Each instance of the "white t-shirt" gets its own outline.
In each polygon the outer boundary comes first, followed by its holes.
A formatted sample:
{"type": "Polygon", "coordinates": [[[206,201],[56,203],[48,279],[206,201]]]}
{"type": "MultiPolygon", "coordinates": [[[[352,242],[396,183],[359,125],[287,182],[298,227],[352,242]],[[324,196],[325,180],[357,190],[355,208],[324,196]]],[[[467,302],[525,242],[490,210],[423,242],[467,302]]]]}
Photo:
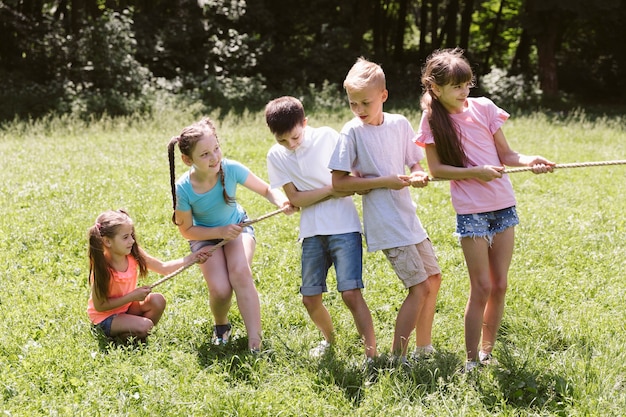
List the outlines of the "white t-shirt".
{"type": "MultiPolygon", "coordinates": [[[[294,151],[290,150],[279,144],[274,144],[267,153],[267,163],[270,186],[275,189],[292,182],[298,191],[308,191],[318,189],[332,184],[332,177],[328,166],[328,162],[334,150],[339,138],[339,133],[329,127],[314,128],[307,126],[304,131],[304,139],[300,146],[294,151]]],[[[351,197],[332,198],[301,209],[299,239],[319,235],[331,235],[355,232],[361,232],[361,225],[358,213],[351,197]]]]}
{"type": "MultiPolygon", "coordinates": [[[[415,134],[409,121],[402,115],[383,113],[383,123],[378,126],[364,124],[356,117],[344,125],[341,132],[341,137],[328,166],[332,170],[348,172],[364,178],[406,174],[407,167],[411,167],[424,158],[423,150],[412,142],[415,134]]],[[[364,232],[369,252],[417,244],[428,237],[416,213],[416,204],[413,202],[409,187],[398,190],[383,188],[375,189],[362,196],[364,232]]]]}

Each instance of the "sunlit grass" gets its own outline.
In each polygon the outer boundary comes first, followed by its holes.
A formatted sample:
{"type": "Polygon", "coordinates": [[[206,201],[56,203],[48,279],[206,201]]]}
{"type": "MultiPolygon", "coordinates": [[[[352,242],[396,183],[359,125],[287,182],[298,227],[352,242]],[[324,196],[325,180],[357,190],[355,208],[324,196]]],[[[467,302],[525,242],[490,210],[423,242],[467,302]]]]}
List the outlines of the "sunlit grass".
{"type": "MultiPolygon", "coordinates": [[[[463,314],[468,285],[462,253],[454,237],[454,214],[449,201],[448,184],[442,181],[412,192],[418,202],[418,213],[435,245],[444,276],[433,335],[438,355],[407,370],[387,362],[396,313],[405,293],[381,253],[365,254],[365,296],[372,310],[381,356],[372,372],[363,372],[362,349],[351,318],[331,280],[325,300],[336,324],[338,339],[334,353],[320,361],[310,360],[306,352],[320,338],[299,300],[298,216],[276,216],[256,225],[258,242],[253,271],[261,299],[265,354],[256,358],[247,353],[242,320],[235,305],[231,311],[236,341],[224,349],[210,345],[211,320],[206,285],[195,266],[157,288],[169,301],[164,317],[145,347],[110,347],[91,331],[85,312],[87,296],[86,230],[102,210],[125,207],[135,220],[140,243],[150,253],[165,260],[185,254],[188,246],[170,220],[172,207],[166,149],[167,140],[201,115],[170,110],[149,119],[134,118],[84,122],[61,118],[5,125],[0,132],[1,197],[3,212],[0,223],[0,409],[6,416],[162,416],[205,415],[243,416],[500,415],[623,415],[626,404],[626,310],[624,306],[626,259],[625,166],[576,168],[539,176],[528,173],[512,174],[520,217],[503,326],[495,352],[502,366],[465,377],[457,372],[463,360],[463,314]]],[[[543,155],[559,163],[626,159],[623,118],[592,118],[580,112],[559,119],[541,114],[512,118],[503,128],[513,148],[523,153],[543,155]]],[[[227,115],[216,122],[226,157],[239,160],[266,179],[265,154],[273,142],[260,113],[242,116],[227,115]]],[[[237,195],[252,218],[273,210],[273,205],[244,189],[237,195]]],[[[310,125],[340,128],[349,113],[310,115],[310,125]]],[[[420,113],[406,112],[415,127],[420,113]]],[[[187,168],[177,163],[178,176],[187,168]]],[[[150,273],[147,283],[160,277],[150,273]]]]}

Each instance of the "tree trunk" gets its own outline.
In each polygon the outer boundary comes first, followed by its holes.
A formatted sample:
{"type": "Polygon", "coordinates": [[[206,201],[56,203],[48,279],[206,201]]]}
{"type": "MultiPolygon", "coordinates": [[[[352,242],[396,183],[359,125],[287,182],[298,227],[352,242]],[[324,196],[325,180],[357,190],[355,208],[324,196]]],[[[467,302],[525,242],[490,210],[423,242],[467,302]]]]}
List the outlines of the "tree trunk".
{"type": "Polygon", "coordinates": [[[559,18],[557,14],[554,14],[551,19],[547,19],[550,23],[543,26],[542,32],[536,38],[537,43],[538,61],[538,70],[540,86],[546,98],[555,98],[558,94],[558,79],[557,72],[556,51],[558,35],[559,18]]]}
{"type": "Polygon", "coordinates": [[[445,38],[445,43],[446,47],[452,48],[457,46],[457,18],[459,11],[459,0],[449,0],[448,6],[446,12],[446,25],[444,26],[445,38]]]}
{"type": "Polygon", "coordinates": [[[404,50],[404,41],[406,26],[407,18],[408,0],[399,0],[399,4],[398,17],[395,36],[394,43],[394,60],[399,63],[402,59],[404,50]]]}
{"type": "Polygon", "coordinates": [[[459,45],[462,49],[467,50],[469,45],[469,39],[470,29],[474,7],[474,0],[463,0],[463,9],[461,13],[461,17],[460,38],[459,45]]]}
{"type": "Polygon", "coordinates": [[[429,4],[427,0],[422,0],[420,10],[419,17],[419,30],[420,34],[419,45],[419,54],[420,58],[425,58],[427,54],[426,49],[426,39],[428,28],[428,24],[429,4]]]}
{"type": "Polygon", "coordinates": [[[481,73],[485,73],[489,72],[491,56],[493,52],[495,42],[497,37],[500,24],[502,20],[502,16],[505,2],[505,0],[501,0],[499,9],[496,16],[492,30],[489,43],[482,65],[482,69],[481,73]]]}
{"type": "Polygon", "coordinates": [[[431,15],[431,34],[432,50],[438,49],[441,46],[437,42],[438,39],[437,30],[439,24],[438,19],[439,19],[438,14],[439,0],[430,0],[431,8],[430,7],[431,15]]]}

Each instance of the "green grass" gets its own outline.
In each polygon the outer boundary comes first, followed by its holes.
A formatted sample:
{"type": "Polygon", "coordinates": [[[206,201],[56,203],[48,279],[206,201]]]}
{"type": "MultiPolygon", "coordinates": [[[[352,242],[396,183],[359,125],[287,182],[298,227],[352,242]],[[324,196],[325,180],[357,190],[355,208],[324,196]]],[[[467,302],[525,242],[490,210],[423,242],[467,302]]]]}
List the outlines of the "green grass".
{"type": "MultiPolygon", "coordinates": [[[[223,349],[210,345],[211,318],[206,287],[196,266],[157,288],[169,300],[165,315],[145,347],[112,347],[92,332],[85,312],[88,295],[86,247],[86,230],[102,210],[125,207],[135,219],[139,241],[149,253],[166,260],[186,254],[187,244],[170,221],[171,205],[166,142],[199,115],[171,111],[150,119],[130,118],[87,123],[61,118],[5,125],[0,132],[1,199],[3,211],[0,221],[0,406],[2,416],[413,416],[417,415],[588,416],[626,414],[626,321],[625,166],[568,169],[541,176],[525,173],[512,174],[520,218],[504,320],[495,352],[502,366],[466,376],[458,373],[463,360],[463,312],[469,284],[460,248],[452,235],[454,223],[447,182],[432,183],[426,190],[412,190],[418,202],[418,213],[438,251],[444,279],[439,296],[433,336],[438,355],[407,370],[387,364],[396,312],[405,294],[382,254],[365,254],[365,296],[373,312],[381,356],[372,374],[361,371],[362,350],[350,315],[335,288],[325,296],[339,335],[335,352],[321,361],[309,360],[307,351],[320,337],[307,315],[299,297],[298,215],[273,217],[256,225],[258,243],[253,270],[261,298],[265,354],[256,358],[247,353],[242,321],[235,305],[231,312],[236,341],[223,349]]],[[[561,120],[540,114],[511,118],[504,130],[513,148],[524,153],[539,153],[560,163],[625,159],[624,118],[591,118],[580,112],[561,120]]],[[[216,122],[226,156],[242,161],[266,179],[265,153],[273,142],[259,114],[237,117],[229,114],[216,122]]],[[[237,196],[253,218],[275,209],[267,201],[243,189],[237,196]]],[[[310,125],[340,127],[350,115],[346,112],[310,115],[310,125]]],[[[416,127],[420,114],[409,111],[405,113],[416,127]]],[[[161,278],[150,273],[147,284],[161,278]]],[[[179,163],[177,175],[186,169],[179,163]]]]}

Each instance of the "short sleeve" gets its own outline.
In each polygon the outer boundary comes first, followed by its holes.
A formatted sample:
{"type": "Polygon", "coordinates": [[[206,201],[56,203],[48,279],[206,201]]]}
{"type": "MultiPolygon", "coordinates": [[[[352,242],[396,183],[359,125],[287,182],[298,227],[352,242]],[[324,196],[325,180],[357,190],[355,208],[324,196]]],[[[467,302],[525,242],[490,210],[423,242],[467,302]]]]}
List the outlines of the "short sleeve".
{"type": "Polygon", "coordinates": [[[418,129],[414,139],[414,143],[424,148],[426,144],[434,144],[434,138],[428,121],[427,112],[423,111],[418,129]]]}

